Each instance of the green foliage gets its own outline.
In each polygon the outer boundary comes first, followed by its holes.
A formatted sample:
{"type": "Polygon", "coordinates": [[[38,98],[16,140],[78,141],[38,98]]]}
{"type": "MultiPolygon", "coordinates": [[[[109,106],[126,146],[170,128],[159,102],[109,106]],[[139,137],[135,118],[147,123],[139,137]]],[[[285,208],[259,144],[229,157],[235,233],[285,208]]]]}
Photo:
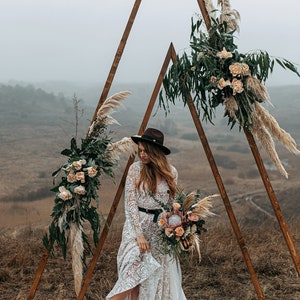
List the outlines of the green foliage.
{"type": "Polygon", "coordinates": [[[182,100],[185,106],[189,96],[191,96],[200,117],[201,113],[203,119],[212,123],[212,120],[216,107],[225,103],[226,99],[234,99],[238,108],[232,114],[228,111],[225,112],[229,119],[228,123],[232,128],[237,121],[240,126],[251,126],[252,122],[251,115],[253,111],[253,105],[255,101],[260,102],[267,101],[267,96],[263,84],[273,71],[275,62],[276,63],[300,76],[295,66],[289,61],[285,59],[275,58],[271,58],[267,52],[261,50],[251,53],[239,53],[238,48],[234,41],[235,30],[228,32],[226,22],[220,23],[219,19],[212,19],[212,23],[208,34],[201,31],[202,20],[192,21],[190,40],[190,56],[185,51],[181,56],[177,56],[177,60],[170,68],[163,81],[163,88],[160,92],[159,97],[159,104],[168,114],[169,110],[169,103],[175,104],[176,100],[182,100]],[[229,68],[240,68],[240,72],[236,72],[229,68]]]}
{"type": "MultiPolygon", "coordinates": [[[[88,222],[93,232],[93,238],[94,244],[98,244],[98,238],[100,230],[100,223],[97,208],[99,201],[97,190],[101,187],[100,177],[103,173],[113,178],[113,169],[116,162],[113,161],[106,150],[108,145],[112,140],[104,134],[107,125],[102,125],[98,129],[102,134],[98,136],[94,135],[81,140],[81,146],[77,145],[76,139],[72,138],[70,142],[70,147],[61,151],[61,154],[68,157],[67,162],[63,164],[60,168],[53,173],[54,183],[59,174],[62,174],[60,182],[51,189],[56,194],[54,206],[51,215],[53,219],[49,227],[49,233],[44,236],[43,241],[44,246],[52,253],[55,242],[61,248],[64,259],[66,256],[66,252],[68,240],[68,233],[71,222],[77,224],[79,228],[82,228],[85,222],[88,222]]],[[[90,252],[91,248],[83,231],[82,232],[82,237],[86,254],[90,252]]]]}

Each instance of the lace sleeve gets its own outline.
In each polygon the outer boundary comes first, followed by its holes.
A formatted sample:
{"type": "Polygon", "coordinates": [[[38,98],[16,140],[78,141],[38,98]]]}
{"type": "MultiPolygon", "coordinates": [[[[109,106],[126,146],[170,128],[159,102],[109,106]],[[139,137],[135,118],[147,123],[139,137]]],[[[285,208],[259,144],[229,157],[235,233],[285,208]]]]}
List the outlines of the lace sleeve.
{"type": "Polygon", "coordinates": [[[125,191],[125,209],[127,210],[127,214],[129,219],[131,223],[132,224],[137,236],[139,236],[143,235],[143,233],[140,224],[138,207],[137,202],[137,194],[136,187],[137,175],[138,173],[136,169],[137,166],[138,165],[134,164],[130,166],[126,180],[125,191]]]}

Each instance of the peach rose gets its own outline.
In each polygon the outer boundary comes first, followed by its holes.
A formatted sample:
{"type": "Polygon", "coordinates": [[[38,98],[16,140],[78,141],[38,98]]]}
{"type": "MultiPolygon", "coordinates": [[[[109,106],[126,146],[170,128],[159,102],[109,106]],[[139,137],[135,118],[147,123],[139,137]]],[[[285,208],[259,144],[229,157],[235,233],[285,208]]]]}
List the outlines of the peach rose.
{"type": "Polygon", "coordinates": [[[192,213],[188,215],[188,219],[193,222],[195,222],[199,221],[199,216],[193,213],[192,213]]]}
{"type": "Polygon", "coordinates": [[[88,176],[92,178],[96,176],[97,174],[97,169],[94,167],[90,167],[86,168],[86,169],[88,173],[88,176]]]}
{"type": "Polygon", "coordinates": [[[166,223],[166,221],[162,218],[158,221],[158,225],[161,227],[163,227],[166,223]]]}
{"type": "Polygon", "coordinates": [[[74,191],[75,193],[80,195],[84,195],[86,192],[85,187],[81,185],[80,185],[76,187],[75,186],[74,191]]]}
{"type": "Polygon", "coordinates": [[[231,73],[234,77],[238,75],[242,74],[242,65],[239,63],[235,63],[231,65],[230,64],[229,69],[231,73]]]}
{"type": "Polygon", "coordinates": [[[251,75],[249,67],[246,63],[242,63],[241,65],[242,69],[242,75],[247,76],[251,75]]]}
{"type": "Polygon", "coordinates": [[[76,179],[82,183],[85,183],[85,176],[84,172],[77,172],[75,175],[76,179]]]}
{"type": "Polygon", "coordinates": [[[180,226],[176,228],[175,231],[176,235],[180,237],[184,234],[184,229],[180,226]]]}
{"type": "Polygon", "coordinates": [[[82,164],[80,160],[79,161],[75,161],[72,163],[73,167],[77,170],[80,170],[82,168],[82,164]]]}
{"type": "Polygon", "coordinates": [[[59,189],[58,197],[63,200],[66,201],[64,200],[68,200],[72,198],[72,196],[71,192],[64,187],[65,186],[60,186],[59,189]]]}
{"type": "Polygon", "coordinates": [[[67,181],[71,183],[73,183],[77,181],[76,177],[74,172],[70,172],[67,176],[67,181]]]}
{"type": "Polygon", "coordinates": [[[173,205],[173,209],[176,211],[178,211],[180,209],[181,205],[179,203],[175,202],[173,205]]]}
{"type": "Polygon", "coordinates": [[[231,86],[233,90],[233,95],[236,95],[236,93],[242,93],[244,90],[242,81],[235,78],[232,81],[232,82],[231,86]]]}
{"type": "Polygon", "coordinates": [[[165,231],[165,233],[167,237],[171,237],[173,234],[173,230],[170,228],[166,228],[165,231]]]}
{"type": "Polygon", "coordinates": [[[230,86],[231,84],[232,83],[228,80],[224,81],[226,80],[223,78],[221,78],[218,83],[218,88],[222,90],[224,88],[227,86],[230,86]]]}
{"type": "Polygon", "coordinates": [[[219,58],[223,58],[225,59],[230,58],[232,57],[232,53],[227,51],[224,46],[222,51],[217,53],[217,55],[219,58]]]}

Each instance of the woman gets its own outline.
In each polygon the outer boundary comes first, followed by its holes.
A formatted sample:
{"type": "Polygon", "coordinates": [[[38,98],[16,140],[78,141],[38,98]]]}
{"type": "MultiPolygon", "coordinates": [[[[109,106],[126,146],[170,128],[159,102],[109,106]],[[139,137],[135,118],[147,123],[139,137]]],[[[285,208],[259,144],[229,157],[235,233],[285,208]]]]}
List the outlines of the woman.
{"type": "Polygon", "coordinates": [[[162,254],[158,246],[158,238],[160,230],[157,224],[157,220],[162,209],[158,202],[162,202],[166,204],[174,198],[177,188],[177,171],[167,160],[166,155],[170,154],[170,150],[163,145],[164,137],[163,133],[156,129],[148,128],[142,136],[131,136],[132,140],[138,145],[138,151],[139,161],[132,164],[129,169],[126,181],[125,192],[125,215],[126,219],[123,228],[122,239],[118,253],[117,259],[118,267],[118,280],[113,289],[106,298],[108,300],[118,300],[123,299],[138,300],[185,300],[186,298],[181,286],[181,272],[180,265],[169,255],[162,254]],[[151,196],[154,195],[155,199],[151,196]]]}

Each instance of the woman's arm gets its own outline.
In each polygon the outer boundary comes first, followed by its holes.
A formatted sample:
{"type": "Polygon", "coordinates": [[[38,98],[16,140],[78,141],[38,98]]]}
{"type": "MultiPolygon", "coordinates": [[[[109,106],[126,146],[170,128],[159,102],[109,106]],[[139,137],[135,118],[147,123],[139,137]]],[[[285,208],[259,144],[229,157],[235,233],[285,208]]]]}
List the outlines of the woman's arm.
{"type": "Polygon", "coordinates": [[[139,214],[136,196],[137,194],[136,181],[137,183],[136,173],[137,173],[135,164],[134,164],[130,166],[130,167],[127,175],[125,187],[125,209],[127,210],[130,221],[136,233],[136,236],[140,236],[144,234],[143,233],[140,224],[139,214]]]}

